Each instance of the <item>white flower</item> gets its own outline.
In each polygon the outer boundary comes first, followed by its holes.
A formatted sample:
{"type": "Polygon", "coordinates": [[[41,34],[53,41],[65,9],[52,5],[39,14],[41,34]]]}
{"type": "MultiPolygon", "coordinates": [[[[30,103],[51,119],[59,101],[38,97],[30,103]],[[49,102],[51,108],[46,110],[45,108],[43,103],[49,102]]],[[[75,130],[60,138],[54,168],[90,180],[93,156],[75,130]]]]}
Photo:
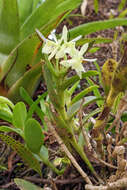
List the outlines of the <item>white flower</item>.
{"type": "Polygon", "coordinates": [[[73,51],[71,50],[75,48],[75,42],[81,38],[81,36],[78,37],[69,42],[67,42],[67,32],[68,34],[67,28],[65,25],[63,28],[61,39],[57,40],[57,39],[54,33],[51,33],[52,38],[54,41],[46,39],[46,42],[42,50],[42,53],[48,54],[49,55],[48,59],[51,60],[55,55],[56,60],[57,59],[63,58],[66,54],[70,54],[71,51],[73,51]]]}
{"type": "Polygon", "coordinates": [[[64,60],[59,63],[68,68],[70,67],[76,71],[80,78],[81,78],[82,74],[82,72],[83,72],[85,71],[83,66],[82,63],[84,60],[87,61],[94,61],[97,59],[84,59],[83,55],[86,51],[88,48],[88,43],[84,44],[80,50],[79,52],[77,49],[73,49],[72,53],[71,51],[70,54],[70,55],[72,58],[68,60],[64,60]]]}

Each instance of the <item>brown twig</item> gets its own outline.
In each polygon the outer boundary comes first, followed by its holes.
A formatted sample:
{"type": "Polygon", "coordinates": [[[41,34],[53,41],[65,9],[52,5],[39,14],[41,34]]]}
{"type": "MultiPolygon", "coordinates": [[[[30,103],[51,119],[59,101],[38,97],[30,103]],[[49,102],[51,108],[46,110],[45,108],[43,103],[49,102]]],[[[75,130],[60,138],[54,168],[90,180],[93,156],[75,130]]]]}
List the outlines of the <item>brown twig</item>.
{"type": "Polygon", "coordinates": [[[11,183],[8,183],[4,185],[0,186],[0,189],[4,189],[8,188],[16,183],[12,182],[9,182],[11,183]]]}
{"type": "Polygon", "coordinates": [[[84,179],[86,182],[86,183],[91,184],[92,184],[92,183],[88,176],[87,175],[82,169],[73,156],[69,151],[67,147],[65,145],[60,137],[55,130],[53,126],[51,126],[50,122],[47,122],[48,126],[50,130],[51,131],[52,131],[58,142],[61,148],[66,154],[74,166],[84,179]]]}
{"type": "Polygon", "coordinates": [[[115,190],[119,188],[126,188],[127,186],[127,178],[122,178],[124,179],[120,179],[115,182],[109,183],[105,186],[100,185],[102,186],[97,186],[89,185],[87,185],[89,184],[85,185],[85,189],[88,190],[115,190]]]}
{"type": "MultiPolygon", "coordinates": [[[[73,178],[63,179],[57,179],[53,180],[55,183],[56,184],[62,185],[71,184],[81,183],[85,181],[84,180],[82,177],[77,177],[79,178],[75,178],[71,179],[73,178]]],[[[25,179],[32,182],[37,183],[47,184],[51,184],[51,180],[49,179],[38,178],[32,177],[24,177],[24,179],[25,179]]]]}

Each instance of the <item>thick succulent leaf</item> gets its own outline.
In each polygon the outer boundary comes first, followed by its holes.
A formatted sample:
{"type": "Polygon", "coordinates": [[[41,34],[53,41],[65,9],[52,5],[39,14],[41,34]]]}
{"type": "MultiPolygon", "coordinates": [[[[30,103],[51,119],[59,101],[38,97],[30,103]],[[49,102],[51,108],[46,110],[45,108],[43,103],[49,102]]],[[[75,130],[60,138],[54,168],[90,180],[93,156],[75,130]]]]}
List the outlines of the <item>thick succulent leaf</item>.
{"type": "Polygon", "coordinates": [[[41,147],[43,144],[44,136],[42,132],[42,129],[39,123],[39,122],[34,119],[30,119],[32,118],[29,119],[26,121],[24,131],[25,141],[27,145],[27,146],[33,153],[38,154],[40,151],[41,147]]]}
{"type": "Polygon", "coordinates": [[[0,81],[2,81],[2,80],[9,71],[11,68],[15,63],[17,56],[17,49],[15,52],[15,48],[8,57],[6,54],[5,57],[0,58],[3,59],[3,62],[0,63],[0,81]]]}
{"type": "Polygon", "coordinates": [[[77,7],[81,2],[81,0],[74,0],[76,1],[70,0],[56,0],[50,1],[52,0],[46,0],[45,2],[40,5],[26,21],[22,26],[20,31],[21,33],[21,40],[22,40],[32,33],[34,32],[35,28],[37,28],[39,29],[50,21],[55,19],[60,15],[66,11],[70,10],[70,11],[77,7]]]}
{"type": "Polygon", "coordinates": [[[32,69],[28,70],[16,83],[12,86],[8,92],[7,96],[14,102],[16,102],[20,100],[21,99],[19,89],[21,86],[26,89],[28,93],[32,96],[40,81],[41,77],[41,64],[38,64],[34,66],[33,65],[32,69]]]}
{"type": "Polygon", "coordinates": [[[17,0],[1,0],[0,7],[0,52],[2,52],[4,54],[9,54],[12,49],[16,46],[19,41],[19,22],[18,13],[17,0]]]}
{"type": "Polygon", "coordinates": [[[12,122],[14,127],[18,128],[22,130],[23,130],[25,125],[25,121],[27,117],[27,112],[25,104],[22,102],[18,102],[15,106],[13,110],[12,122]]]}
{"type": "Polygon", "coordinates": [[[41,170],[39,162],[37,160],[29,150],[22,144],[18,141],[15,140],[11,137],[7,135],[1,134],[0,135],[0,139],[10,146],[11,146],[12,149],[15,150],[24,161],[25,162],[29,165],[29,167],[33,169],[41,175],[41,170]]]}
{"type": "Polygon", "coordinates": [[[16,184],[20,189],[21,190],[41,190],[43,189],[35,185],[34,184],[22,179],[16,178],[15,177],[14,181],[16,184]]]}
{"type": "Polygon", "coordinates": [[[0,52],[0,68],[2,64],[7,58],[8,56],[8,54],[5,54],[0,52]]]}
{"type": "MultiPolygon", "coordinates": [[[[11,53],[8,58],[2,65],[2,67],[0,64],[0,81],[2,81],[0,85],[0,94],[8,96],[7,95],[7,89],[11,89],[9,88],[13,86],[14,90],[10,91],[9,96],[17,102],[20,98],[19,93],[19,82],[21,86],[21,81],[23,82],[22,85],[27,91],[29,88],[29,93],[31,97],[32,95],[32,94],[35,90],[37,85],[39,85],[37,83],[33,85],[30,81],[26,83],[23,77],[27,75],[28,74],[24,75],[25,72],[30,68],[32,69],[33,66],[39,62],[40,62],[42,55],[41,50],[41,46],[42,44],[38,38],[37,34],[33,34],[28,38],[26,39],[17,46],[11,53]],[[18,79],[20,81],[18,82],[15,84],[18,79]],[[33,91],[31,93],[31,87],[33,91]],[[12,96],[10,95],[11,93],[12,95],[12,96]],[[3,81],[1,80],[4,79],[3,81]],[[25,87],[27,86],[28,88],[25,87]],[[4,83],[4,87],[3,85],[4,83]],[[16,99],[15,97],[16,95],[16,99]]],[[[50,22],[50,24],[45,26],[45,28],[42,28],[41,33],[43,29],[43,34],[46,36],[48,36],[51,31],[58,25],[66,13],[64,13],[61,15],[56,19],[50,22]]],[[[41,70],[37,72],[39,72],[42,70],[40,69],[41,70]]],[[[36,80],[37,82],[39,81],[37,80],[36,80]]]]}
{"type": "Polygon", "coordinates": [[[19,12],[20,26],[32,12],[33,6],[33,0],[17,0],[18,4],[19,12]]]}
{"type": "Polygon", "coordinates": [[[77,37],[77,33],[79,35],[86,35],[99,31],[104,30],[110,28],[115,28],[117,26],[127,26],[127,19],[125,18],[115,18],[117,19],[112,19],[100,21],[91,22],[86,24],[83,24],[74,28],[70,30],[70,39],[75,38],[73,37],[77,37]]]}
{"type": "MultiPolygon", "coordinates": [[[[32,37],[32,38],[24,41],[23,43],[19,44],[15,51],[11,54],[6,62],[7,63],[4,63],[7,68],[7,64],[10,68],[11,65],[11,70],[9,71],[5,80],[5,82],[6,88],[10,88],[19,78],[23,76],[25,72],[31,68],[32,68],[32,56],[34,53],[36,47],[39,42],[39,39],[35,36],[32,37]]],[[[36,56],[35,64],[36,63],[40,61],[40,56],[41,52],[40,51],[39,58],[39,60],[36,56]]]]}

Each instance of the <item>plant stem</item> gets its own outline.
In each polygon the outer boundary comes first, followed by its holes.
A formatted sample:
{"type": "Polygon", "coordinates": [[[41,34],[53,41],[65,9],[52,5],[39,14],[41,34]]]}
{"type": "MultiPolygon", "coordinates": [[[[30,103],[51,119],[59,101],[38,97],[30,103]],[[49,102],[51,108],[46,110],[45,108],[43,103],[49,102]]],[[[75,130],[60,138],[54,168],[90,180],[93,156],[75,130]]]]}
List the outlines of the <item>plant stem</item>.
{"type": "Polygon", "coordinates": [[[50,167],[57,175],[59,175],[63,174],[65,169],[59,170],[47,159],[45,159],[40,153],[39,156],[43,163],[50,167]]]}

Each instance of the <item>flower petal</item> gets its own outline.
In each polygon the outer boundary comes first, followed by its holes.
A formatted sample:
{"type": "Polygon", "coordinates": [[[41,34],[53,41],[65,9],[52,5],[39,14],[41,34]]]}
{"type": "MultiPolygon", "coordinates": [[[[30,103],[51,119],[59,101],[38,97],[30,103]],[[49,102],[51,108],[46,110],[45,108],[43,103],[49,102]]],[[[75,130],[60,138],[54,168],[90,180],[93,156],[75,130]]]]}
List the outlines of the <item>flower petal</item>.
{"type": "Polygon", "coordinates": [[[67,42],[67,35],[68,31],[66,26],[65,24],[63,28],[61,40],[64,40],[62,41],[67,42]]]}
{"type": "Polygon", "coordinates": [[[96,58],[94,59],[83,59],[84,61],[93,62],[97,60],[96,58]]]}
{"type": "Polygon", "coordinates": [[[71,42],[75,42],[82,38],[82,35],[80,35],[78,36],[72,40],[71,41],[71,42]]]}
{"type": "Polygon", "coordinates": [[[49,56],[48,59],[50,60],[54,57],[56,53],[58,48],[56,47],[49,56]]]}
{"type": "Polygon", "coordinates": [[[87,50],[89,45],[88,43],[87,43],[85,44],[81,47],[79,55],[80,54],[82,57],[83,55],[87,50]]]}

